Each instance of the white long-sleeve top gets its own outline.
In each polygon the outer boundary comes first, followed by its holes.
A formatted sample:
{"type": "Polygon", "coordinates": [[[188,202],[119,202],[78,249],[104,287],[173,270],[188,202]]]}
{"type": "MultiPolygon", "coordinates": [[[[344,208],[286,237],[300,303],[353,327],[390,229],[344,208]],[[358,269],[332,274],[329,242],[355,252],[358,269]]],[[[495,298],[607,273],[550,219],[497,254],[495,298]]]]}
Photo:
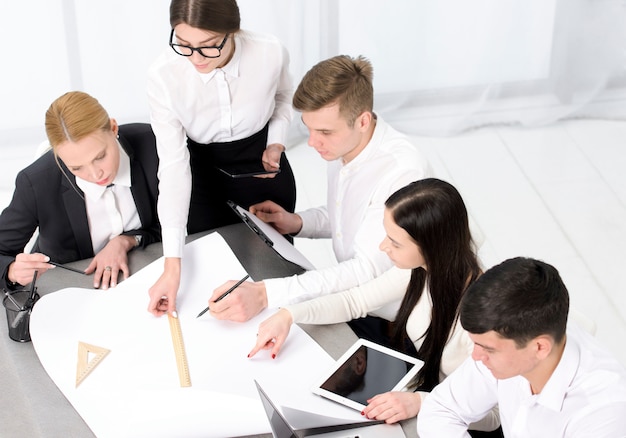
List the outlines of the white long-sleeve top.
{"type": "Polygon", "coordinates": [[[163,249],[165,257],[182,257],[191,192],[191,176],[187,137],[201,144],[230,141],[246,138],[259,131],[269,122],[268,144],[279,143],[284,145],[293,113],[291,102],[293,87],[288,70],[289,58],[287,52],[276,37],[244,31],[240,31],[232,36],[235,43],[235,52],[227,65],[205,74],[198,73],[187,57],[180,56],[168,47],[155,61],[148,71],[147,93],[150,110],[150,121],[156,137],[158,154],[160,159],[158,213],[162,227],[163,249]]]}
{"type": "MultiPolygon", "coordinates": [[[[352,160],[344,165],[341,160],[329,162],[327,172],[327,205],[297,213],[302,217],[303,225],[297,237],[331,238],[338,265],[324,269],[310,271],[292,277],[264,280],[268,299],[268,308],[276,307],[351,288],[382,274],[392,266],[391,260],[378,248],[385,235],[383,224],[384,203],[392,193],[412,182],[430,176],[431,171],[428,163],[415,144],[411,143],[407,137],[395,130],[379,117],[372,137],[366,147],[352,160]]],[[[395,311],[383,312],[379,316],[387,318],[395,316],[395,311]]]]}
{"type": "Polygon", "coordinates": [[[76,185],[83,190],[89,227],[94,254],[98,254],[112,239],[125,231],[139,229],[142,225],[131,190],[131,171],[130,158],[118,141],[118,147],[120,156],[118,170],[112,187],[105,187],[76,177],[76,185]]]}
{"type": "MultiPolygon", "coordinates": [[[[283,306],[291,313],[294,323],[315,324],[330,324],[348,321],[365,316],[369,313],[390,303],[402,300],[407,288],[411,275],[411,269],[400,269],[394,266],[386,272],[372,280],[357,287],[345,291],[327,295],[316,299],[295,304],[283,306]]],[[[471,355],[473,344],[466,331],[462,329],[461,325],[457,322],[454,326],[449,338],[443,350],[440,371],[440,380],[442,380],[456,369],[466,359],[471,355]]],[[[418,351],[423,342],[423,337],[431,322],[432,304],[432,299],[427,287],[408,318],[406,332],[418,351]]],[[[420,393],[423,399],[426,393],[420,393]]]]}
{"type": "Polygon", "coordinates": [[[562,438],[593,437],[603,438],[626,437],[626,369],[588,334],[571,321],[567,330],[566,345],[558,365],[539,394],[532,394],[529,381],[520,376],[497,380],[483,363],[469,358],[443,382],[435,388],[423,405],[418,416],[417,428],[420,437],[468,437],[467,428],[469,423],[480,418],[494,406],[498,405],[504,436],[514,438],[539,437],[562,438]]]}

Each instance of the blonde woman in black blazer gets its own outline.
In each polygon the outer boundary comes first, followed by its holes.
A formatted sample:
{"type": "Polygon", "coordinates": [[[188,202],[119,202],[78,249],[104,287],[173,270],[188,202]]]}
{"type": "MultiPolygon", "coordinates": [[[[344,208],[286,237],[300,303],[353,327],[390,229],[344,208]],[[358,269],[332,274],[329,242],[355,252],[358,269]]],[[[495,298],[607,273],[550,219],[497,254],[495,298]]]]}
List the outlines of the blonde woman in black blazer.
{"type": "Polygon", "coordinates": [[[118,126],[96,99],[83,92],[69,92],[55,100],[46,113],[46,132],[52,149],[18,173],[13,199],[0,216],[0,286],[10,290],[31,283],[35,270],[41,275],[53,267],[48,261],[63,263],[95,257],[85,271],[88,275],[94,272],[94,287],[108,288],[116,285],[120,272],[125,279],[130,274],[127,261],[127,251],[161,240],[161,233],[156,211],[158,193],[156,141],[150,125],[139,123],[118,126]],[[106,190],[115,190],[113,209],[104,206],[106,190]],[[39,233],[31,254],[24,253],[24,249],[38,227],[39,233]],[[119,221],[111,220],[102,211],[112,214],[119,221]],[[89,194],[101,192],[101,198],[89,194]]]}

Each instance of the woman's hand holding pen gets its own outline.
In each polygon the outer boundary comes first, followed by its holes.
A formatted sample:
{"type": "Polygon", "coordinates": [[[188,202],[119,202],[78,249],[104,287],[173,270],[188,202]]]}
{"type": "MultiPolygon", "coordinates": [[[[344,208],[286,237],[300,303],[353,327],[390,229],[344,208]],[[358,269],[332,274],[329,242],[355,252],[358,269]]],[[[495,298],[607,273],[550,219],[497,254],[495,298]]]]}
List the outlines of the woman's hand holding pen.
{"type": "Polygon", "coordinates": [[[285,309],[281,309],[272,316],[261,323],[258,331],[256,344],[247,357],[253,357],[260,349],[271,350],[271,356],[274,360],[288,336],[293,320],[291,313],[285,309]]]}
{"type": "Polygon", "coordinates": [[[256,282],[244,281],[230,293],[222,299],[218,299],[238,282],[231,280],[216,288],[208,302],[210,313],[216,319],[238,322],[243,322],[247,321],[258,314],[267,307],[267,297],[264,282],[256,282]]]}
{"type": "Polygon", "coordinates": [[[40,253],[33,253],[31,254],[21,253],[16,256],[15,261],[10,264],[8,269],[7,276],[9,281],[25,286],[32,282],[35,271],[38,271],[38,278],[46,271],[55,267],[47,263],[51,259],[47,256],[40,253]]]}

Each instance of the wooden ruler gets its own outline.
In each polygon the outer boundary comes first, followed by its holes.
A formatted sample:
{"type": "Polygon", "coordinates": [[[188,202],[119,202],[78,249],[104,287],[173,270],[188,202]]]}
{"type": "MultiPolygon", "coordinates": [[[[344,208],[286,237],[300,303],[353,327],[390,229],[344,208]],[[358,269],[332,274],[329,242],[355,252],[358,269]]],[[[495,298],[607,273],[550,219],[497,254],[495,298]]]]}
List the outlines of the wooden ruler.
{"type": "Polygon", "coordinates": [[[96,346],[79,341],[78,346],[77,375],[76,373],[76,388],[87,377],[110,351],[105,348],[96,346]],[[89,353],[97,355],[89,361],[89,353]]]}
{"type": "Polygon", "coordinates": [[[177,365],[180,383],[180,387],[190,387],[191,385],[189,370],[185,351],[180,323],[177,317],[175,317],[168,313],[168,317],[177,365]]]}

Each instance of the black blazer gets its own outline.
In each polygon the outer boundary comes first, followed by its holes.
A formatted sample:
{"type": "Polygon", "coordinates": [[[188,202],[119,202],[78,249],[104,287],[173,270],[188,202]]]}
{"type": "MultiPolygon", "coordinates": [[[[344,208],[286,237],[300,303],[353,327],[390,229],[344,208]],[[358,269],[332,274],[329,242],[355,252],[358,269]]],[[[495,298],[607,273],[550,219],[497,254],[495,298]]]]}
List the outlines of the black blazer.
{"type": "MultiPolygon", "coordinates": [[[[17,174],[13,199],[0,216],[0,286],[7,289],[7,278],[8,266],[15,260],[15,256],[23,251],[38,226],[39,235],[32,251],[44,253],[56,262],[63,263],[94,257],[83,192],[75,183],[75,177],[59,159],[63,172],[59,169],[52,151],[48,152],[17,174]]],[[[135,123],[119,126],[119,142],[129,156],[131,169],[131,190],[142,225],[141,229],[122,233],[126,235],[142,235],[142,246],[161,240],[161,230],[157,215],[158,181],[157,177],[158,163],[155,137],[149,124],[135,123]]]]}

